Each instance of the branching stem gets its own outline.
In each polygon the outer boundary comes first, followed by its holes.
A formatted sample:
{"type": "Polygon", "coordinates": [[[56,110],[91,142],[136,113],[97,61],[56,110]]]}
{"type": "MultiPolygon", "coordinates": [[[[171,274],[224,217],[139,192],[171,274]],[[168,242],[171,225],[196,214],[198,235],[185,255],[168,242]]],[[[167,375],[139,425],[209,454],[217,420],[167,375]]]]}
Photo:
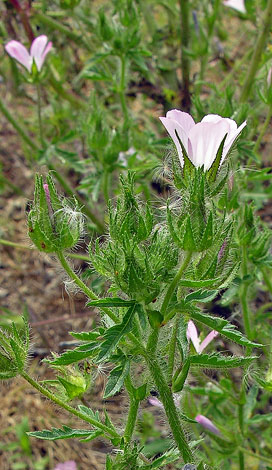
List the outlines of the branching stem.
{"type": "Polygon", "coordinates": [[[23,370],[20,375],[30,384],[43,395],[70,413],[87,422],[93,426],[104,431],[107,434],[113,437],[119,437],[119,435],[116,431],[100,422],[94,419],[75,409],[69,405],[58,398],[46,388],[44,387],[32,378],[23,370]]]}

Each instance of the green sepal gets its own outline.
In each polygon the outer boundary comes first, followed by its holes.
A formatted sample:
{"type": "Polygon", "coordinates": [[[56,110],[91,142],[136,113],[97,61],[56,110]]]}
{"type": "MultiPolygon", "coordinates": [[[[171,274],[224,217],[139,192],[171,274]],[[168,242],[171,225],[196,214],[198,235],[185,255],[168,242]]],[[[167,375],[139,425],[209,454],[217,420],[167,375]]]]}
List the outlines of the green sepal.
{"type": "Polygon", "coordinates": [[[198,251],[197,247],[196,246],[195,239],[192,228],[190,215],[189,217],[188,215],[186,222],[185,229],[185,231],[182,244],[183,244],[183,249],[186,251],[193,252],[198,251]]]}
{"type": "Polygon", "coordinates": [[[170,209],[167,203],[167,220],[169,231],[174,242],[181,248],[183,247],[182,242],[177,233],[174,227],[171,210],[170,209]]]}
{"type": "Polygon", "coordinates": [[[200,243],[200,249],[197,251],[200,251],[208,249],[213,243],[213,214],[214,213],[210,212],[209,216],[202,239],[200,243]]]}
{"type": "Polygon", "coordinates": [[[183,157],[184,161],[183,172],[183,176],[186,182],[187,182],[191,179],[194,174],[195,167],[191,160],[190,159],[184,146],[176,130],[175,129],[175,133],[182,150],[183,157]]]}
{"type": "Polygon", "coordinates": [[[190,358],[188,357],[184,363],[181,371],[177,376],[178,377],[174,377],[174,381],[173,384],[172,389],[174,393],[179,392],[183,389],[183,387],[188,375],[190,366],[190,358]]]}
{"type": "Polygon", "coordinates": [[[217,173],[222,159],[222,155],[225,142],[228,134],[226,132],[226,134],[221,142],[217,152],[216,157],[207,173],[207,174],[209,181],[214,182],[216,178],[217,173]]]}

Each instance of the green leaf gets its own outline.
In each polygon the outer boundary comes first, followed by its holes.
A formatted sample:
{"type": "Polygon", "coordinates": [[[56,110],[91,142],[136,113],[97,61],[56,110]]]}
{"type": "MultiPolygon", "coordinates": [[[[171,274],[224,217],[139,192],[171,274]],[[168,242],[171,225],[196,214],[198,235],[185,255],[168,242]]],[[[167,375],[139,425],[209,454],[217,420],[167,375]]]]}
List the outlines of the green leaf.
{"type": "Polygon", "coordinates": [[[182,279],[179,281],[179,285],[195,288],[208,287],[212,286],[221,279],[218,277],[213,279],[198,280],[186,279],[182,279]]]}
{"type": "Polygon", "coordinates": [[[101,344],[99,353],[98,357],[98,361],[105,360],[111,353],[115,348],[122,337],[127,333],[131,331],[132,327],[132,321],[134,316],[136,304],[129,308],[124,317],[122,323],[116,325],[108,329],[104,335],[105,341],[101,344]]]}
{"type": "Polygon", "coordinates": [[[95,431],[79,429],[73,429],[69,427],[64,425],[62,429],[52,428],[52,430],[47,430],[31,432],[27,433],[29,436],[47,440],[54,440],[74,438],[84,438],[96,437],[102,434],[102,431],[95,431]]]}
{"type": "Polygon", "coordinates": [[[53,359],[54,360],[46,359],[43,361],[46,362],[50,364],[58,366],[63,365],[68,365],[82,360],[86,358],[91,357],[97,353],[97,349],[99,348],[99,343],[96,343],[92,342],[90,343],[86,343],[85,345],[81,346],[78,347],[73,350],[69,350],[65,352],[60,356],[53,359]]]}
{"type": "Polygon", "coordinates": [[[190,302],[199,302],[204,303],[209,302],[215,298],[218,292],[217,290],[203,290],[202,289],[192,292],[185,297],[184,300],[185,303],[190,302]]]}
{"type": "Polygon", "coordinates": [[[78,405],[78,408],[80,411],[82,413],[94,420],[101,422],[100,418],[99,413],[98,411],[95,412],[90,408],[84,405],[78,405]]]}
{"type": "Polygon", "coordinates": [[[163,455],[154,460],[151,465],[146,465],[145,468],[147,470],[160,469],[163,465],[163,467],[178,460],[180,455],[178,449],[171,449],[163,455]]]}
{"type": "Polygon", "coordinates": [[[69,332],[69,334],[79,340],[89,342],[97,339],[97,337],[101,336],[101,334],[100,332],[96,332],[90,331],[92,332],[69,332]]]}
{"type": "Polygon", "coordinates": [[[126,361],[123,365],[115,367],[111,372],[105,389],[104,396],[103,398],[105,399],[115,395],[115,394],[119,392],[123,385],[124,381],[128,374],[129,373],[130,363],[129,361],[126,361]]]}
{"type": "Polygon", "coordinates": [[[135,300],[125,300],[121,298],[113,298],[109,297],[107,298],[100,299],[98,300],[94,300],[87,303],[87,306],[91,306],[108,307],[127,307],[134,306],[136,302],[135,300]]]}
{"type": "Polygon", "coordinates": [[[267,413],[269,414],[257,414],[255,415],[247,421],[250,424],[257,424],[263,422],[272,422],[272,413],[267,413]]]}
{"type": "Polygon", "coordinates": [[[236,329],[236,327],[223,318],[217,317],[212,316],[206,313],[202,313],[198,308],[192,307],[188,308],[188,304],[187,307],[183,306],[184,311],[188,312],[192,319],[198,321],[203,324],[218,332],[222,335],[233,341],[238,344],[243,346],[262,347],[262,345],[251,341],[244,336],[240,331],[236,329]]]}
{"type": "Polygon", "coordinates": [[[197,421],[196,420],[191,418],[179,411],[179,415],[181,419],[182,420],[186,422],[193,423],[197,423],[197,421]]]}
{"type": "Polygon", "coordinates": [[[218,353],[214,353],[212,354],[202,354],[194,355],[190,356],[190,360],[191,366],[203,367],[204,368],[220,369],[240,367],[249,365],[253,360],[257,359],[257,356],[245,357],[225,356],[218,353]]]}

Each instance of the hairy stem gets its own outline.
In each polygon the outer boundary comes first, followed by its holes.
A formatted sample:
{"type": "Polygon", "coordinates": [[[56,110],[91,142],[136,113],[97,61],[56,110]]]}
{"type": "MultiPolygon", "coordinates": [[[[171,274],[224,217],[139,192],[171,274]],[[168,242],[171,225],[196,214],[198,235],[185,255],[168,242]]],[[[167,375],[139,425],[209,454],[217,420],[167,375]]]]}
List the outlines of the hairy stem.
{"type": "Polygon", "coordinates": [[[127,376],[127,377],[125,381],[125,385],[130,399],[129,412],[127,417],[127,421],[124,433],[124,439],[127,444],[131,441],[136,423],[139,405],[139,400],[136,399],[134,395],[133,385],[130,376],[127,376]]]}
{"type": "Polygon", "coordinates": [[[192,252],[187,252],[183,261],[177,273],[172,281],[169,286],[167,291],[162,305],[161,310],[163,316],[166,312],[168,305],[171,300],[173,294],[182,275],[186,269],[190,261],[192,256],[192,252]]]}
{"type": "Polygon", "coordinates": [[[127,124],[129,118],[127,106],[125,93],[126,85],[125,79],[126,73],[126,58],[123,54],[120,59],[121,63],[120,72],[120,89],[119,93],[120,97],[121,105],[124,117],[124,124],[127,124]]]}
{"type": "Polygon", "coordinates": [[[248,72],[247,72],[245,81],[241,92],[240,101],[242,103],[246,101],[250,93],[254,80],[256,74],[258,69],[261,58],[266,42],[269,37],[269,32],[271,27],[272,17],[272,0],[268,0],[266,10],[264,14],[262,25],[259,34],[251,61],[248,72]]]}
{"type": "Polygon", "coordinates": [[[172,379],[174,367],[175,359],[176,344],[177,338],[178,325],[180,317],[180,314],[177,314],[174,323],[172,331],[172,333],[169,346],[168,361],[168,372],[167,377],[169,385],[170,384],[172,384],[172,379]]]}
{"type": "Polygon", "coordinates": [[[164,406],[165,412],[168,419],[169,425],[178,448],[182,456],[185,463],[193,463],[194,459],[191,451],[186,439],[178,413],[173,398],[173,396],[169,388],[165,378],[162,370],[157,359],[154,354],[150,354],[147,350],[147,354],[144,356],[151,375],[152,376],[160,396],[160,398],[164,406]]]}
{"type": "Polygon", "coordinates": [[[87,422],[93,426],[97,428],[102,430],[109,435],[115,437],[119,437],[117,432],[111,428],[107,426],[77,410],[72,407],[58,398],[46,388],[44,387],[32,378],[23,370],[20,374],[24,379],[43,395],[70,413],[87,422]]]}
{"type": "MultiPolygon", "coordinates": [[[[240,291],[240,299],[242,310],[245,333],[250,340],[252,340],[252,331],[250,315],[250,310],[248,304],[248,291],[249,285],[247,281],[243,281],[240,291]]],[[[242,272],[243,276],[247,276],[247,247],[244,245],[242,249],[242,272]]]]}

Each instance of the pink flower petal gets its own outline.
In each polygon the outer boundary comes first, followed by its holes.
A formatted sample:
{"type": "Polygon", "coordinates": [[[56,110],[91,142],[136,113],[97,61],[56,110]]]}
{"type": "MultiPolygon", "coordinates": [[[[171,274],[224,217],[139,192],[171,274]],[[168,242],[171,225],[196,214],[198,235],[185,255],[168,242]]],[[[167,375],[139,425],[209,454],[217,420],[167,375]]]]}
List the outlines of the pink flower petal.
{"type": "Polygon", "coordinates": [[[200,424],[206,429],[207,429],[211,432],[218,435],[220,434],[220,431],[218,429],[209,419],[202,415],[197,415],[195,418],[196,421],[200,424]]]}
{"type": "Polygon", "coordinates": [[[228,135],[226,139],[223,152],[222,159],[221,164],[230,151],[236,140],[239,136],[246,125],[247,125],[247,121],[245,121],[236,129],[231,131],[228,135]]]}
{"type": "Polygon", "coordinates": [[[149,405],[150,403],[151,405],[159,408],[164,409],[164,407],[160,400],[158,398],[154,397],[149,397],[151,398],[148,398],[149,405]]]}
{"type": "Polygon", "coordinates": [[[188,341],[191,340],[197,353],[199,352],[199,345],[200,341],[199,339],[197,330],[195,325],[193,321],[190,320],[188,323],[187,330],[187,337],[188,341]]]}
{"type": "Polygon", "coordinates": [[[202,167],[204,164],[204,171],[207,171],[211,166],[216,157],[217,152],[220,145],[224,137],[229,131],[229,124],[226,120],[222,119],[221,121],[215,122],[203,122],[197,123],[194,127],[190,129],[189,134],[189,139],[191,143],[192,147],[193,156],[192,158],[193,162],[196,167],[202,167]]]}
{"type": "Polygon", "coordinates": [[[232,8],[242,13],[246,13],[246,10],[244,0],[224,0],[224,5],[232,8]]]}
{"type": "Polygon", "coordinates": [[[161,122],[162,122],[173,141],[177,149],[178,154],[180,161],[182,167],[184,163],[182,149],[181,147],[177,137],[175,133],[176,130],[177,132],[179,137],[183,144],[186,151],[188,152],[188,136],[184,129],[181,126],[176,120],[168,118],[169,117],[160,117],[161,122]]]}
{"type": "Polygon", "coordinates": [[[185,112],[175,109],[174,109],[167,112],[166,117],[167,119],[171,119],[176,121],[184,130],[188,135],[189,130],[195,125],[195,122],[191,115],[185,112]]]}
{"type": "Polygon", "coordinates": [[[55,468],[54,470],[77,470],[77,466],[75,461],[71,461],[71,460],[63,463],[59,463],[55,468]]]}
{"type": "Polygon", "coordinates": [[[15,59],[21,64],[30,72],[31,72],[32,62],[32,58],[25,47],[20,42],[13,40],[5,45],[5,49],[10,56],[15,59]]]}
{"type": "Polygon", "coordinates": [[[46,55],[52,47],[52,43],[48,43],[48,46],[47,44],[48,40],[47,36],[43,35],[37,37],[33,42],[30,49],[30,54],[33,59],[34,59],[38,69],[38,71],[40,71],[44,62],[46,55]]]}
{"type": "Polygon", "coordinates": [[[208,345],[218,334],[218,332],[214,330],[212,330],[206,337],[202,342],[199,347],[199,353],[200,355],[203,351],[208,345]]]}

